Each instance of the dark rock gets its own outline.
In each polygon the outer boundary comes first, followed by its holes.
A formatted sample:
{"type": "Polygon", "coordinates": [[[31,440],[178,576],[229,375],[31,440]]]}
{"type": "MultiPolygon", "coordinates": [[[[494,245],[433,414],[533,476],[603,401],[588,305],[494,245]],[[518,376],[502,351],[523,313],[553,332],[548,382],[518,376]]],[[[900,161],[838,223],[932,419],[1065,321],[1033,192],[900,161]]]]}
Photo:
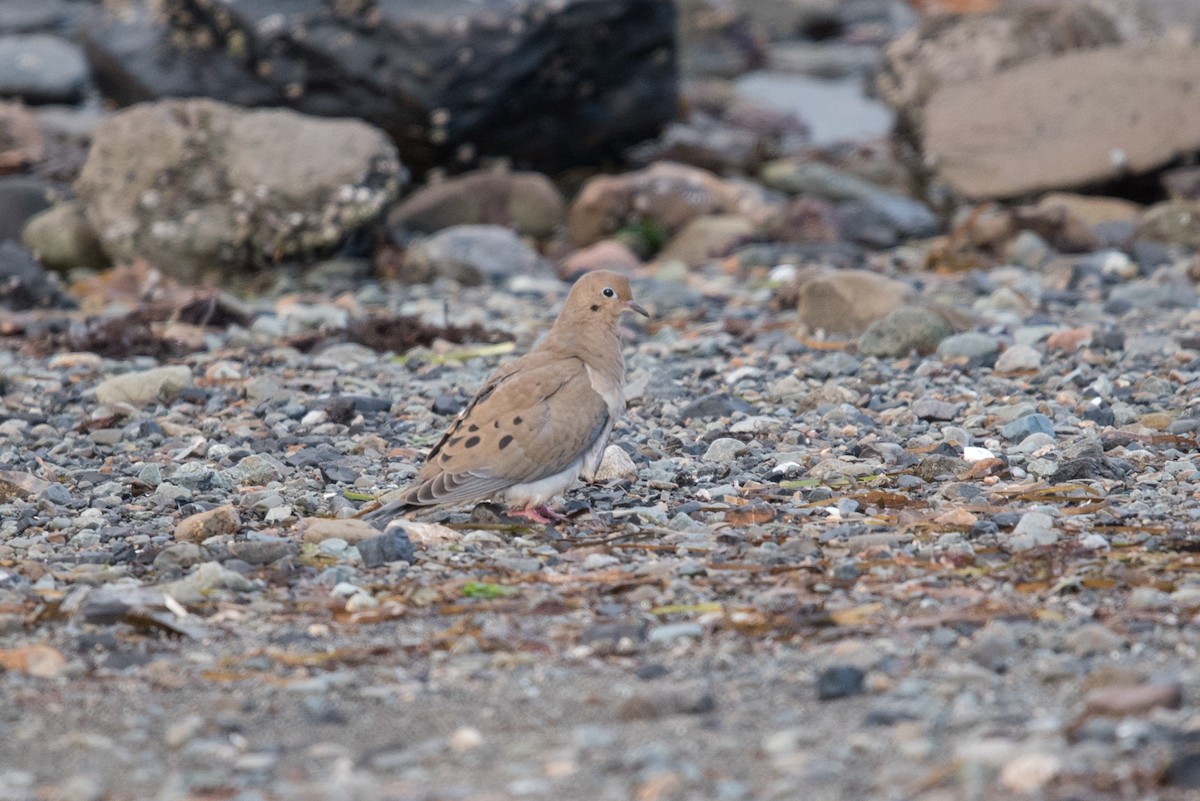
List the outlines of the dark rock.
{"type": "Polygon", "coordinates": [[[819,700],[830,700],[862,694],[865,690],[864,684],[865,674],[861,669],[851,666],[833,666],[822,671],[817,680],[817,695],[819,700]]]}
{"type": "Polygon", "coordinates": [[[931,453],[923,458],[915,469],[915,473],[926,481],[931,481],[942,476],[952,476],[960,474],[969,468],[970,464],[964,460],[955,456],[945,454],[931,453]]]}
{"type": "Polygon", "coordinates": [[[82,99],[89,82],[88,64],[81,49],[72,42],[57,36],[42,34],[0,36],[0,96],[19,97],[32,104],[47,103],[75,103],[82,99]]]}
{"type": "Polygon", "coordinates": [[[1193,789],[1200,789],[1200,751],[1194,750],[1178,754],[1173,758],[1167,768],[1163,783],[1169,787],[1193,789]]]}
{"type": "Polygon", "coordinates": [[[466,405],[467,400],[464,396],[458,395],[439,395],[434,400],[432,406],[432,410],[436,415],[445,416],[450,416],[457,415],[466,405]]]}
{"type": "Polygon", "coordinates": [[[1100,478],[1120,480],[1128,473],[1127,463],[1122,464],[1122,460],[1118,460],[1107,457],[1085,457],[1062,462],[1048,480],[1052,484],[1064,483],[1084,479],[1100,478]]]}
{"type": "Polygon", "coordinates": [[[320,471],[326,482],[333,483],[351,484],[361,476],[360,472],[343,464],[329,464],[320,466],[320,471]]]}
{"type": "Polygon", "coordinates": [[[356,545],[365,566],[369,568],[376,567],[390,562],[403,561],[412,562],[414,557],[414,548],[407,534],[400,530],[394,529],[387,532],[360,542],[356,545]]]}
{"type": "Polygon", "coordinates": [[[296,467],[309,467],[331,462],[342,458],[342,454],[331,445],[324,444],[313,447],[306,447],[283,457],[283,461],[296,467]]]}
{"type": "Polygon", "coordinates": [[[174,96],[206,96],[245,106],[286,106],[313,115],[362,118],[387,131],[402,148],[407,162],[422,170],[445,163],[469,164],[479,155],[507,155],[514,163],[549,170],[600,160],[653,135],[676,114],[675,5],[669,0],[626,0],[511,3],[506,0],[341,4],[312,0],[168,0],[164,23],[148,13],[119,9],[97,15],[84,35],[105,92],[123,104],[174,96]]]}
{"type": "Polygon", "coordinates": [[[16,311],[38,308],[72,308],[76,305],[61,289],[54,276],[48,273],[24,248],[12,241],[0,242],[0,308],[16,311]]]}
{"type": "Polygon", "coordinates": [[[626,622],[600,623],[586,627],[580,634],[580,644],[614,647],[623,639],[628,639],[632,642],[637,643],[645,641],[649,628],[648,624],[644,621],[630,621],[626,622]]]}
{"type": "Polygon", "coordinates": [[[705,396],[689,404],[680,411],[680,419],[685,420],[699,418],[703,419],[727,417],[736,412],[742,412],[749,415],[757,414],[755,407],[742,399],[726,392],[722,392],[705,396]]]}
{"type": "Polygon", "coordinates": [[[917,400],[912,404],[911,410],[919,419],[928,420],[947,421],[954,420],[963,409],[965,405],[938,400],[934,398],[925,397],[917,400]]]}
{"type": "Polygon", "coordinates": [[[27,221],[50,206],[50,187],[40,180],[24,176],[0,177],[0,241],[9,240],[18,240],[27,221]]]}
{"type": "Polygon", "coordinates": [[[1083,413],[1082,418],[1094,422],[1101,427],[1108,427],[1114,425],[1115,421],[1115,414],[1109,406],[1105,405],[1100,405],[1096,406],[1091,406],[1083,413]]]}
{"type": "Polygon", "coordinates": [[[999,527],[995,521],[986,519],[978,519],[971,527],[967,535],[973,539],[981,536],[997,534],[999,531],[999,527]]]}
{"type": "Polygon", "coordinates": [[[670,669],[663,665],[658,663],[649,663],[640,667],[635,671],[635,675],[640,679],[645,680],[652,680],[665,677],[671,673],[670,669]]]}

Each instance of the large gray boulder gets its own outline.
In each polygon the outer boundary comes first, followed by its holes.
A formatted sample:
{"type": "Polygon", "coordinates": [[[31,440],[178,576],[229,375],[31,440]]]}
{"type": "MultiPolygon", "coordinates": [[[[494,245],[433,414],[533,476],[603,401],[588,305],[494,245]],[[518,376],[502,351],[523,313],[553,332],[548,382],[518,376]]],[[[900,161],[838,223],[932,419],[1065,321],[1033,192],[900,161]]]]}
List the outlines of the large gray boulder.
{"type": "Polygon", "coordinates": [[[376,221],[397,194],[406,177],[393,145],[381,131],[361,121],[316,119],[282,109],[251,111],[208,100],[193,99],[142,104],[113,115],[96,128],[91,149],[74,190],[106,253],[117,263],[143,258],[173,277],[192,282],[209,273],[227,273],[285,258],[299,258],[331,249],[363,227],[376,221]]]}
{"type": "Polygon", "coordinates": [[[121,9],[99,13],[86,28],[85,41],[104,92],[123,104],[166,97],[205,96],[245,106],[279,105],[316,115],[360,117],[385,130],[401,148],[407,164],[420,170],[439,164],[470,163],[479,155],[505,155],[516,165],[552,170],[603,158],[654,134],[676,114],[676,75],[674,44],[675,14],[673,0],[424,0],[336,3],[325,0],[164,0],[151,4],[141,0],[121,9]]]}

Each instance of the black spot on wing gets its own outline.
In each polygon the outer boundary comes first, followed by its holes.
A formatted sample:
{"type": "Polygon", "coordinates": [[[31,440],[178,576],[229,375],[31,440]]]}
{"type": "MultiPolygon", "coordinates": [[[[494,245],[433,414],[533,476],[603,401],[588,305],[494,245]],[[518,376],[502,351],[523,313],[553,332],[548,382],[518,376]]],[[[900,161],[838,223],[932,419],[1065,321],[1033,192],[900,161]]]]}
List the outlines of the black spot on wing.
{"type": "Polygon", "coordinates": [[[468,427],[468,431],[472,433],[476,432],[479,430],[479,426],[473,423],[468,427]]]}
{"type": "Polygon", "coordinates": [[[471,436],[464,442],[464,447],[469,449],[477,446],[480,442],[480,438],[477,436],[471,436]]]}
{"type": "Polygon", "coordinates": [[[500,450],[504,449],[512,442],[513,438],[511,435],[504,435],[499,441],[498,446],[500,450]]]}
{"type": "Polygon", "coordinates": [[[523,419],[521,416],[517,416],[513,418],[513,425],[520,425],[523,423],[523,419]]]}

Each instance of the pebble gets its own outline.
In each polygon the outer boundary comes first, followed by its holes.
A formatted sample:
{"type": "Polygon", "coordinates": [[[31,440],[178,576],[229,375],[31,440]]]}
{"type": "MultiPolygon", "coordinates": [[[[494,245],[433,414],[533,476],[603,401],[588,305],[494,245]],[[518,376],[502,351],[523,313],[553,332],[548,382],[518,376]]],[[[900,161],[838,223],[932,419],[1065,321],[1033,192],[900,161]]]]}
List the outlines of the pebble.
{"type": "Polygon", "coordinates": [[[174,530],[174,539],[181,542],[202,542],[212,537],[227,536],[237,533],[241,526],[241,519],[233,505],[226,505],[209,511],[196,514],[179,521],[174,530]]]}
{"type": "Polygon", "coordinates": [[[1043,358],[1041,352],[1028,344],[1016,344],[1003,351],[995,361],[994,368],[997,373],[1018,373],[1040,369],[1043,358]]]}
{"type": "Polygon", "coordinates": [[[964,361],[969,367],[990,367],[995,363],[1000,351],[1000,342],[994,337],[978,332],[970,331],[949,335],[938,344],[936,355],[944,361],[964,361]]]}
{"type": "Polygon", "coordinates": [[[356,544],[379,535],[381,531],[369,523],[354,519],[341,519],[319,518],[306,518],[300,525],[302,532],[303,541],[309,543],[320,543],[329,539],[338,539],[350,544],[356,544]]]}
{"type": "Polygon", "coordinates": [[[1126,643],[1125,639],[1101,623],[1089,623],[1080,626],[1067,635],[1066,642],[1067,648],[1073,653],[1079,656],[1086,656],[1094,654],[1108,654],[1123,648],[1126,643]]]}
{"type": "Polygon", "coordinates": [[[826,668],[819,675],[817,679],[817,696],[819,700],[826,701],[862,694],[865,690],[865,672],[858,667],[846,665],[838,665],[826,668]]]}
{"type": "Polygon", "coordinates": [[[414,547],[407,534],[400,528],[392,527],[386,532],[370,538],[361,540],[356,545],[359,554],[365,567],[371,568],[389,563],[401,561],[414,562],[414,547]]]}
{"type": "Polygon", "coordinates": [[[722,437],[715,440],[710,444],[702,457],[704,461],[722,464],[732,464],[738,456],[747,450],[747,445],[740,440],[722,437]]]}
{"type": "Polygon", "coordinates": [[[1044,433],[1054,438],[1055,434],[1052,422],[1047,416],[1039,413],[1035,413],[1022,416],[1000,427],[1000,434],[1010,441],[1021,441],[1030,435],[1036,433],[1044,433]]]}
{"type": "Polygon", "coordinates": [[[1006,539],[1004,543],[1006,548],[1012,552],[1018,552],[1041,546],[1049,545],[1058,541],[1060,536],[1054,525],[1053,519],[1050,515],[1039,512],[1025,512],[1017,523],[1012,532],[1006,539]]]}
{"type": "Polygon", "coordinates": [[[697,623],[677,623],[660,625],[650,629],[647,639],[651,642],[669,642],[685,638],[698,639],[703,635],[703,626],[697,623]]]}
{"type": "Polygon", "coordinates": [[[606,448],[594,478],[595,483],[605,483],[613,481],[630,480],[636,480],[638,474],[636,466],[627,452],[618,445],[610,444],[606,448]]]}
{"type": "Polygon", "coordinates": [[[155,401],[165,403],[175,398],[181,390],[192,385],[192,373],[190,368],[184,365],[174,365],[137,372],[123,374],[109,378],[97,385],[95,392],[96,402],[103,404],[112,404],[127,403],[137,406],[145,405],[155,401]]]}

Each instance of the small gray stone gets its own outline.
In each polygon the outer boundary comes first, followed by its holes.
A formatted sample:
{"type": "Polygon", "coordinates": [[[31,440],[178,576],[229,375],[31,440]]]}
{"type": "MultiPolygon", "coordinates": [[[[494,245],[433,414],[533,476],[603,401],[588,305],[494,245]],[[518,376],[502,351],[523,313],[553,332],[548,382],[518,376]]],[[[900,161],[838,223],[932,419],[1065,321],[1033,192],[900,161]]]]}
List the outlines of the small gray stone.
{"type": "Polygon", "coordinates": [[[1011,262],[1031,270],[1039,270],[1053,256],[1053,250],[1047,242],[1035,232],[1027,229],[1019,232],[1010,245],[1009,250],[1009,258],[1011,262]]]}
{"type": "Polygon", "coordinates": [[[382,534],[362,541],[357,544],[357,549],[365,566],[369,568],[392,562],[401,561],[414,562],[414,548],[407,534],[400,527],[394,527],[382,534]]]}
{"type": "Polygon", "coordinates": [[[605,483],[610,481],[627,480],[636,480],[638,474],[637,469],[632,459],[626,451],[618,445],[611,444],[606,447],[601,462],[593,479],[595,483],[605,483]]]}
{"type": "Polygon", "coordinates": [[[1011,441],[1022,441],[1031,434],[1040,432],[1051,436],[1055,435],[1052,421],[1045,415],[1038,413],[1028,414],[1002,426],[1000,430],[1001,435],[1011,441]]]}
{"type": "Polygon", "coordinates": [[[953,333],[953,329],[942,316],[931,310],[913,306],[902,306],[870,325],[858,340],[859,352],[864,355],[884,357],[906,355],[912,351],[920,353],[933,353],[941,342],[953,333]]]}
{"type": "Polygon", "coordinates": [[[1124,647],[1126,643],[1125,639],[1101,623],[1087,623],[1072,631],[1066,638],[1066,645],[1069,650],[1079,656],[1085,656],[1093,654],[1107,654],[1124,647]]]}
{"type": "Polygon", "coordinates": [[[1011,660],[1019,652],[1020,644],[1015,632],[1010,625],[1001,621],[991,621],[977,633],[971,648],[971,658],[977,663],[991,670],[1002,672],[1007,669],[1011,660]]]}
{"type": "Polygon", "coordinates": [[[123,433],[121,429],[115,428],[101,428],[94,429],[89,433],[89,437],[96,445],[112,446],[121,442],[123,438],[123,433]]]}
{"type": "Polygon", "coordinates": [[[228,545],[229,552],[235,558],[252,565],[263,565],[272,563],[286,556],[294,550],[291,541],[280,539],[262,539],[233,542],[228,545]]]}
{"type": "Polygon", "coordinates": [[[1026,344],[1015,344],[1004,351],[995,362],[994,370],[999,373],[1013,373],[1039,369],[1042,363],[1042,354],[1035,348],[1026,344]]]}
{"type": "Polygon", "coordinates": [[[89,80],[88,63],[78,45],[60,37],[41,34],[0,36],[0,96],[19,96],[31,103],[75,103],[82,99],[89,80]]]}
{"type": "Polygon", "coordinates": [[[911,409],[918,419],[947,421],[955,419],[963,408],[963,404],[955,404],[927,397],[923,397],[917,400],[912,404],[911,409]]]}
{"type": "Polygon", "coordinates": [[[545,264],[536,252],[521,240],[515,232],[505,227],[496,225],[454,225],[413,244],[407,252],[405,260],[405,279],[414,282],[424,282],[443,275],[467,286],[498,281],[516,274],[530,274],[545,264]]]}
{"type": "Polygon", "coordinates": [[[166,547],[155,556],[154,566],[160,570],[187,568],[204,560],[203,552],[200,546],[194,543],[186,542],[179,542],[166,547]]]}
{"type": "Polygon", "coordinates": [[[1000,349],[998,340],[994,337],[980,332],[970,331],[951,335],[940,342],[937,349],[937,355],[941,360],[952,361],[965,360],[968,366],[990,366],[995,363],[1000,349]]]}
{"type": "Polygon", "coordinates": [[[52,483],[39,494],[39,499],[47,501],[53,504],[61,506],[70,504],[72,500],[71,493],[62,484],[52,483]]]}
{"type": "Polygon", "coordinates": [[[161,467],[155,463],[149,463],[139,470],[137,477],[137,481],[142,484],[148,486],[157,487],[162,481],[162,474],[161,467]]]}
{"type": "Polygon", "coordinates": [[[717,439],[712,442],[702,457],[704,461],[722,464],[732,464],[739,455],[747,450],[747,445],[739,440],[731,438],[723,437],[717,439]]]}
{"type": "Polygon", "coordinates": [[[1055,438],[1051,435],[1038,431],[1027,436],[1017,445],[1010,450],[1014,453],[1025,454],[1031,454],[1056,442],[1055,438]]]}
{"type": "Polygon", "coordinates": [[[1172,597],[1167,593],[1154,587],[1144,586],[1136,588],[1129,593],[1128,605],[1130,609],[1154,610],[1159,609],[1169,609],[1173,604],[1172,597]]]}
{"type": "Polygon", "coordinates": [[[206,562],[201,564],[189,575],[179,580],[160,585],[160,589],[180,603],[189,604],[200,604],[213,599],[220,591],[247,592],[254,588],[253,582],[238,573],[228,569],[216,562],[206,562]]]}
{"type": "Polygon", "coordinates": [[[1014,552],[1024,551],[1034,547],[1052,544],[1058,541],[1059,534],[1050,515],[1040,512],[1026,512],[1017,523],[1006,544],[1009,551],[1014,552]]]}
{"type": "Polygon", "coordinates": [[[287,469],[278,459],[267,454],[252,454],[240,460],[236,466],[223,471],[225,475],[233,485],[249,485],[262,486],[274,481],[280,480],[286,475],[287,469]]]}
{"type": "Polygon", "coordinates": [[[684,622],[658,626],[650,630],[648,640],[652,642],[668,642],[683,638],[700,638],[704,632],[701,624],[684,622]]]}

